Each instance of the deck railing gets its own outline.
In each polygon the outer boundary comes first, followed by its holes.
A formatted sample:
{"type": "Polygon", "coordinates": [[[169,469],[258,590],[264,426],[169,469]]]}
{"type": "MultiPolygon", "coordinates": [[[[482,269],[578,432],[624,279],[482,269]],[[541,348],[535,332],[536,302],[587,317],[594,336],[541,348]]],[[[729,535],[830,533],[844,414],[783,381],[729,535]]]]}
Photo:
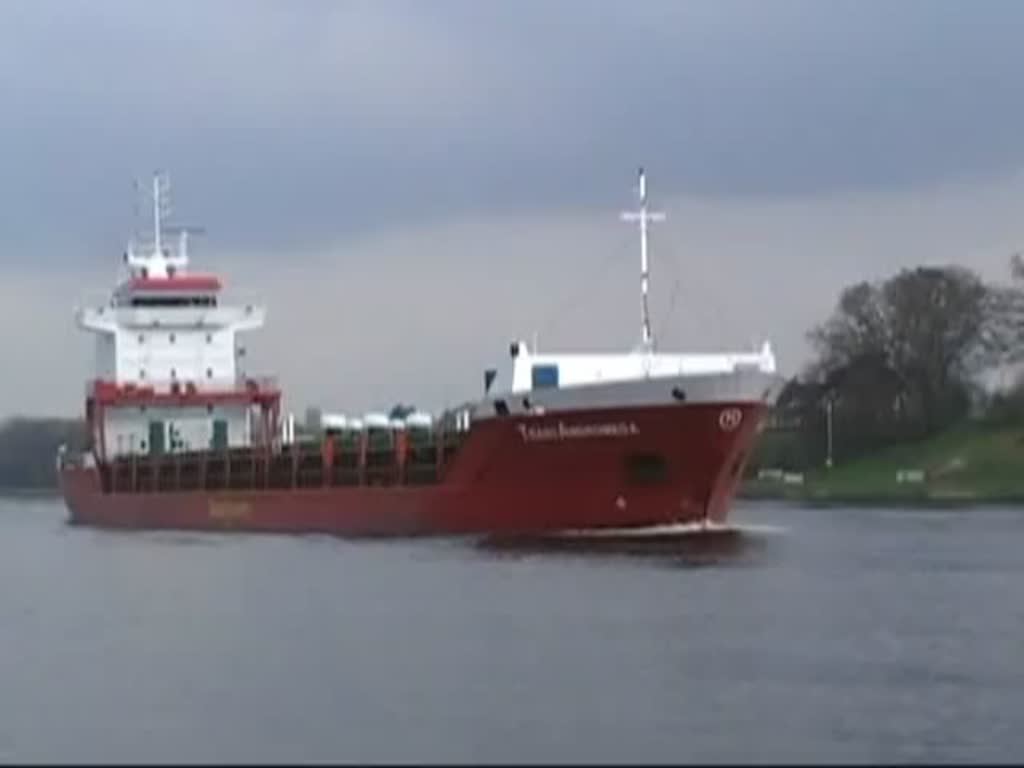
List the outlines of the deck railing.
{"type": "Polygon", "coordinates": [[[103,490],[108,493],[156,493],[160,492],[289,489],[358,486],[428,485],[440,482],[466,436],[466,432],[438,431],[424,435],[377,443],[365,438],[343,443],[338,437],[327,437],[321,442],[299,442],[272,448],[262,447],[230,448],[218,451],[178,452],[159,455],[133,455],[117,457],[99,466],[103,490]]]}
{"type": "Polygon", "coordinates": [[[264,393],[280,392],[278,378],[267,376],[237,376],[229,379],[212,379],[199,382],[180,379],[165,379],[142,382],[126,382],[118,383],[109,379],[89,379],[85,385],[85,392],[88,397],[103,392],[130,394],[143,392],[161,395],[188,394],[204,394],[219,395],[252,391],[264,393]]]}

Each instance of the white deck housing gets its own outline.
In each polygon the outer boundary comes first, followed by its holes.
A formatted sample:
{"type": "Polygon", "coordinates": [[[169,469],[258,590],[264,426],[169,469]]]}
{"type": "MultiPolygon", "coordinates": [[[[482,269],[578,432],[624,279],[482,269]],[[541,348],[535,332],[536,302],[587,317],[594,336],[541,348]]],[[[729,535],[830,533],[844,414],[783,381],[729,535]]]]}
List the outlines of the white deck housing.
{"type": "Polygon", "coordinates": [[[512,346],[516,351],[513,361],[511,392],[518,394],[549,386],[563,388],[605,383],[625,382],[647,379],[730,373],[746,370],[753,370],[768,374],[776,373],[776,361],[770,345],[767,341],[759,352],[748,353],[694,354],[665,354],[641,351],[622,354],[584,354],[562,353],[531,354],[525,342],[521,341],[512,346]]]}
{"type": "Polygon", "coordinates": [[[237,339],[239,333],[260,328],[264,323],[265,309],[253,306],[201,309],[170,307],[141,309],[113,304],[80,309],[76,318],[80,327],[96,334],[95,378],[122,384],[131,383],[140,385],[194,382],[197,386],[222,388],[236,385],[239,378],[239,351],[237,339]]]}

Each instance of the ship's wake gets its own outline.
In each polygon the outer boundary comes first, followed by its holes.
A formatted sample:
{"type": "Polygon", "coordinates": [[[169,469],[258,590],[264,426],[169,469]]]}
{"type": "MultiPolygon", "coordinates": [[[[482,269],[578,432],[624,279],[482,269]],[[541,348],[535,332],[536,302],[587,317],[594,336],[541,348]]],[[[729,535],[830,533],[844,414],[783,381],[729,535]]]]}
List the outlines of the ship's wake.
{"type": "Polygon", "coordinates": [[[771,537],[787,532],[784,527],[768,524],[743,524],[713,525],[688,523],[638,528],[610,528],[566,531],[532,534],[496,534],[487,536],[477,541],[479,549],[513,555],[565,554],[672,558],[680,564],[694,566],[749,562],[751,556],[763,551],[771,537]]]}

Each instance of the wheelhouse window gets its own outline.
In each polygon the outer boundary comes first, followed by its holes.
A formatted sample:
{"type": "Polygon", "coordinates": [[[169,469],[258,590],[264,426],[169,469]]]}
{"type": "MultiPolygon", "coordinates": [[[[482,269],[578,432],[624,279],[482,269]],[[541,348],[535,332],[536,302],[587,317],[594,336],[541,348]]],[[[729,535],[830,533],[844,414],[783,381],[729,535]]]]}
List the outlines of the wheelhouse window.
{"type": "Polygon", "coordinates": [[[217,301],[215,296],[197,295],[199,296],[136,296],[131,298],[129,306],[136,307],[217,307],[217,301]]]}

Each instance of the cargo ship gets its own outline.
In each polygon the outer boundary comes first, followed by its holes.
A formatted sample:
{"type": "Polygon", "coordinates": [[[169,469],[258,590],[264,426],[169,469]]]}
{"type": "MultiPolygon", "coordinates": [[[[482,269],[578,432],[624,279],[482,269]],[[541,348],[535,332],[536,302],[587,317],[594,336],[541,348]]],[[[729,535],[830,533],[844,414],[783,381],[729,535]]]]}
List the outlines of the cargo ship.
{"type": "Polygon", "coordinates": [[[640,338],[634,349],[600,354],[538,352],[521,339],[509,343],[504,366],[483,371],[482,393],[442,412],[322,414],[315,432],[297,435],[294,418],[282,411],[282,392],[275,379],[246,373],[240,336],[264,325],[264,307],[225,303],[219,276],[189,270],[188,229],[167,227],[167,177],[154,175],[151,193],[152,233],[130,240],[123,257],[123,275],[106,304],[77,310],[78,325],[95,336],[95,369],[84,394],[88,444],[72,452],[62,445],[57,460],[59,484],[72,524],[133,529],[233,530],[366,536],[518,534],[690,524],[722,527],[751,449],[781,384],[770,343],[746,353],[674,354],[657,351],[648,312],[648,230],[665,214],[649,210],[644,171],[639,169],[637,208],[621,215],[640,229],[640,338]]]}

